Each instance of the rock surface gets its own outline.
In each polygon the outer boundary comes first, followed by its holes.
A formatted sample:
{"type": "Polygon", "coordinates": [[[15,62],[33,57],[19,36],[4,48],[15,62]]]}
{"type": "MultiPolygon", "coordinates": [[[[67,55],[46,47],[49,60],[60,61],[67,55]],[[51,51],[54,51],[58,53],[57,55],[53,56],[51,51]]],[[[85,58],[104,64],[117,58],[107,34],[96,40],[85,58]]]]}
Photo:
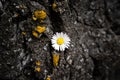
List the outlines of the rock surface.
{"type": "Polygon", "coordinates": [[[51,80],[119,80],[120,78],[120,50],[120,1],[118,0],[0,0],[0,57],[0,80],[46,80],[47,76],[51,76],[51,80]],[[69,49],[65,50],[64,52],[60,52],[60,59],[58,67],[54,67],[52,59],[52,54],[55,52],[51,45],[51,36],[57,32],[64,32],[68,34],[71,40],[71,44],[69,49]],[[32,17],[35,10],[42,10],[46,11],[47,15],[46,19],[41,22],[32,20],[32,17]],[[32,33],[37,25],[46,25],[46,32],[38,35],[40,36],[37,38],[32,35],[32,33]],[[41,71],[36,73],[35,68],[39,66],[34,63],[39,60],[41,63],[40,67],[41,71]],[[53,2],[58,6],[52,9],[52,7],[53,2]]]}

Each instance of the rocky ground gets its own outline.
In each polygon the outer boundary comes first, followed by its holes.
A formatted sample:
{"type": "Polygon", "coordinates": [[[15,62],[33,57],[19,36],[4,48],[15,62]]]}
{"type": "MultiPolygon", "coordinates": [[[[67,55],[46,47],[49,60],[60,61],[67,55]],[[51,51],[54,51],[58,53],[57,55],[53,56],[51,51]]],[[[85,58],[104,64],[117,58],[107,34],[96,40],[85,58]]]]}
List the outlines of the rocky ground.
{"type": "Polygon", "coordinates": [[[120,23],[120,0],[0,0],[0,80],[57,80],[120,80],[120,23]],[[57,67],[53,65],[53,56],[52,56],[55,51],[51,44],[51,38],[55,32],[62,32],[66,33],[70,37],[71,41],[70,47],[63,52],[60,52],[60,59],[57,67]],[[46,12],[46,18],[42,20],[37,20],[33,19],[34,13],[37,10],[42,10],[46,12]],[[37,33],[37,36],[33,35],[33,30],[34,32],[37,25],[45,26],[46,30],[44,33],[37,33]],[[41,63],[40,66],[35,62],[38,61],[41,63]],[[35,69],[40,67],[40,71],[35,69]]]}

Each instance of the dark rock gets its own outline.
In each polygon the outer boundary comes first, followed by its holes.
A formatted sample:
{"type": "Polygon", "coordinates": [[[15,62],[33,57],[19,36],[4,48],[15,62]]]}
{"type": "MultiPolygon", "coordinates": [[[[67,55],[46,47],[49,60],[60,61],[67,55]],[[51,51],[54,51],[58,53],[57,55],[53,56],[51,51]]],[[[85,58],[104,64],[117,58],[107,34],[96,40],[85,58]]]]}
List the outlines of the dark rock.
{"type": "Polygon", "coordinates": [[[120,36],[119,38],[120,32],[120,1],[118,0],[55,0],[55,2],[57,5],[56,9],[52,9],[51,5],[53,4],[54,0],[2,0],[0,2],[0,60],[0,80],[45,80],[48,75],[51,77],[51,80],[119,80],[120,72],[120,67],[119,69],[120,63],[120,36]],[[60,53],[60,59],[58,67],[54,67],[52,59],[52,54],[54,50],[51,45],[51,39],[52,35],[57,32],[65,32],[70,36],[71,42],[70,48],[60,53]],[[47,18],[41,23],[37,21],[32,20],[32,17],[35,10],[44,10],[47,14],[47,18]],[[35,38],[32,34],[32,31],[34,31],[37,25],[46,25],[47,29],[44,34],[39,34],[39,38],[35,38]],[[37,60],[41,62],[41,66],[37,66],[35,63],[37,60]],[[39,72],[35,71],[36,67],[40,67],[41,71],[39,72]],[[23,31],[26,34],[22,34],[23,31]]]}

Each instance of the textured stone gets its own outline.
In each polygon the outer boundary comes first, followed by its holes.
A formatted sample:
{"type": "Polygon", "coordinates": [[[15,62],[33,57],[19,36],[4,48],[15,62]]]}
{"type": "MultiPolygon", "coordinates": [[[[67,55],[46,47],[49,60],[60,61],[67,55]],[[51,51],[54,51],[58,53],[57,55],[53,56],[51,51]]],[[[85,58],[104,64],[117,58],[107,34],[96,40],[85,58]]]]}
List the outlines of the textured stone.
{"type": "Polygon", "coordinates": [[[51,78],[51,80],[119,80],[120,72],[120,43],[120,14],[120,4],[119,0],[62,0],[56,0],[57,7],[53,10],[51,6],[54,0],[1,0],[0,3],[0,60],[0,80],[45,80],[49,75],[51,78]],[[59,52],[60,54],[60,58],[59,65],[56,67],[53,66],[52,55],[55,51],[52,47],[50,42],[52,35],[57,32],[63,32],[67,33],[71,40],[70,47],[63,52],[59,52]],[[42,21],[37,20],[37,21],[32,20],[32,17],[35,10],[42,10],[46,11],[47,15],[46,19],[42,21]],[[32,31],[35,31],[36,25],[42,25],[46,26],[46,30],[44,34],[39,34],[38,39],[32,35],[32,31]],[[41,71],[36,73],[35,69],[35,68],[40,67],[41,71]],[[39,60],[41,62],[40,66],[36,65],[35,62],[39,60]],[[23,36],[22,32],[26,33],[23,36]]]}

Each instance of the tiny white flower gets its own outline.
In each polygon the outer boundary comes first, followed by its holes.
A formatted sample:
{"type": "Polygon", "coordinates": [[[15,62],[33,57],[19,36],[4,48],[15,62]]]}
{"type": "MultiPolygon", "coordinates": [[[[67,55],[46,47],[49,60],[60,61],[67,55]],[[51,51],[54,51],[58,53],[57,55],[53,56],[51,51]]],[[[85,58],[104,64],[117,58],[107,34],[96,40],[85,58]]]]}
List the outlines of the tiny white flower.
{"type": "Polygon", "coordinates": [[[59,33],[57,32],[58,33],[54,34],[51,40],[52,44],[52,46],[55,50],[60,51],[64,51],[66,47],[67,48],[68,48],[70,44],[70,39],[67,34],[62,33],[64,32],[59,33]]]}

